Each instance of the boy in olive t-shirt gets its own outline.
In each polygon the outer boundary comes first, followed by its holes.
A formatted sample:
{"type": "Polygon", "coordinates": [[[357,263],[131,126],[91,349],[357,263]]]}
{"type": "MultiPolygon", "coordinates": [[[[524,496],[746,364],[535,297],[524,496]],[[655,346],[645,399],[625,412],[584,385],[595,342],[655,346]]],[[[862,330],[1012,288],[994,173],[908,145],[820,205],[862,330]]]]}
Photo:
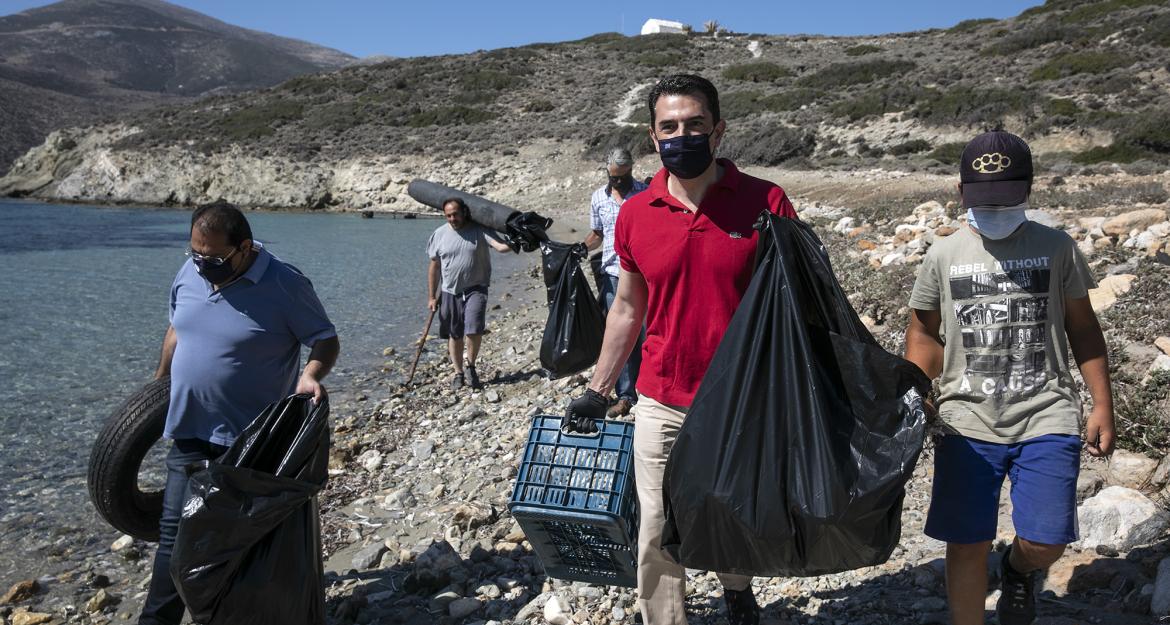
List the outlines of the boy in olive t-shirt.
{"type": "Polygon", "coordinates": [[[1076,485],[1079,469],[1082,405],[1067,361],[1070,348],[1092,397],[1093,408],[1084,430],[1089,454],[1102,457],[1112,452],[1114,432],[1112,404],[1105,342],[1087,294],[1096,285],[1079,250],[1068,234],[1025,219],[1033,175],[1030,149],[1022,139],[1006,132],[989,132],[974,138],[962,153],[960,190],[969,225],[934,245],[925,258],[910,298],[912,313],[906,336],[906,358],[940,381],[938,412],[946,434],[937,440],[932,500],[924,532],[947,543],[947,592],[954,625],[982,624],[987,582],[986,561],[996,530],[999,496],[1004,477],[1010,478],[1015,538],[1002,560],[1002,587],[997,609],[1000,625],[1027,625],[1035,620],[1033,573],[1051,566],[1076,537],[1076,485]]]}

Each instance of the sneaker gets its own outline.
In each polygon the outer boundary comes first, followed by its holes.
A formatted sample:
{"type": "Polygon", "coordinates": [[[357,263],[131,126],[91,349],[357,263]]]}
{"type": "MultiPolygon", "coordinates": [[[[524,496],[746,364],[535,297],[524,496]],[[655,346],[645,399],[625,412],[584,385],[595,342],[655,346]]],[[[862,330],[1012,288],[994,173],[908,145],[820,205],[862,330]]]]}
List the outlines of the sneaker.
{"type": "Polygon", "coordinates": [[[1000,625],[1031,625],[1036,618],[1034,580],[1034,575],[1030,573],[1020,573],[1010,566],[1011,546],[1004,552],[1001,562],[1001,595],[998,601],[996,610],[1000,625]]]}
{"type": "Polygon", "coordinates": [[[464,369],[469,379],[471,388],[475,390],[482,390],[483,385],[478,375],[474,365],[469,365],[464,369]]]}
{"type": "Polygon", "coordinates": [[[608,417],[616,417],[628,415],[633,405],[629,399],[624,398],[620,398],[615,404],[608,409],[607,414],[608,417]]]}
{"type": "Polygon", "coordinates": [[[461,388],[465,385],[464,373],[457,373],[453,375],[450,384],[451,388],[456,390],[461,388]]]}
{"type": "Polygon", "coordinates": [[[724,596],[727,607],[729,625],[758,625],[760,616],[759,607],[754,596],[753,591],[750,587],[742,591],[735,591],[724,588],[724,596]]]}

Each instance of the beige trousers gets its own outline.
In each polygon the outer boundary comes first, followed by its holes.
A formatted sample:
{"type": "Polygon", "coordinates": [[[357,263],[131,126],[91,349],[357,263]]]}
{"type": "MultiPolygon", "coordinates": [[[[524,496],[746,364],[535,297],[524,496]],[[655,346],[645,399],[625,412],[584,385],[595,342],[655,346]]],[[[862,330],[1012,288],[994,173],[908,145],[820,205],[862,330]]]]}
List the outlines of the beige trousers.
{"type": "MultiPolygon", "coordinates": [[[[660,548],[664,525],[663,478],[668,456],[686,416],[685,411],[662,404],[643,394],[635,407],[634,458],[637,493],[640,510],[640,524],[638,540],[638,571],[637,576],[640,606],[644,625],[686,625],[685,606],[685,569],[660,548]]],[[[739,591],[749,588],[752,577],[720,573],[719,578],[726,589],[739,591]]]]}

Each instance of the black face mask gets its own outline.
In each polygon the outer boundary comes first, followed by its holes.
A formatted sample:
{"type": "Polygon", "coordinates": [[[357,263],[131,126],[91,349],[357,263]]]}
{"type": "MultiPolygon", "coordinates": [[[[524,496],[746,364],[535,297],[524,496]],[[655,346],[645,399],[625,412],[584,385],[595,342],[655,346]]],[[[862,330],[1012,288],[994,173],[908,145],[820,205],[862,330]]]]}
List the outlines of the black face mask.
{"type": "Polygon", "coordinates": [[[707,170],[713,160],[709,133],[699,135],[686,135],[658,141],[659,151],[663,166],[672,174],[681,179],[692,179],[697,177],[707,170]]]}
{"type": "Polygon", "coordinates": [[[628,174],[621,176],[609,176],[608,179],[610,188],[615,189],[624,195],[625,194],[632,189],[634,183],[632,174],[628,174]]]}
{"type": "Polygon", "coordinates": [[[215,265],[206,261],[193,259],[193,262],[201,276],[213,284],[216,285],[222,284],[231,278],[236,271],[230,260],[219,265],[215,265]]]}

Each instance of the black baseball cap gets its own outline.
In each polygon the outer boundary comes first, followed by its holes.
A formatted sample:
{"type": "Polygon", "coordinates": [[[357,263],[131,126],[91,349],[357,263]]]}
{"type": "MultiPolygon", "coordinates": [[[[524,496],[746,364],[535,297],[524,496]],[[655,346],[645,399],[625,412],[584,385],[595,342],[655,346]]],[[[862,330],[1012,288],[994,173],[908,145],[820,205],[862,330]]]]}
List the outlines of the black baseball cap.
{"type": "Polygon", "coordinates": [[[963,150],[960,166],[963,207],[980,206],[994,206],[1011,207],[1024,203],[1030,190],[1033,177],[1033,166],[1030,148],[1019,136],[1003,131],[993,131],[976,136],[963,150]]]}

